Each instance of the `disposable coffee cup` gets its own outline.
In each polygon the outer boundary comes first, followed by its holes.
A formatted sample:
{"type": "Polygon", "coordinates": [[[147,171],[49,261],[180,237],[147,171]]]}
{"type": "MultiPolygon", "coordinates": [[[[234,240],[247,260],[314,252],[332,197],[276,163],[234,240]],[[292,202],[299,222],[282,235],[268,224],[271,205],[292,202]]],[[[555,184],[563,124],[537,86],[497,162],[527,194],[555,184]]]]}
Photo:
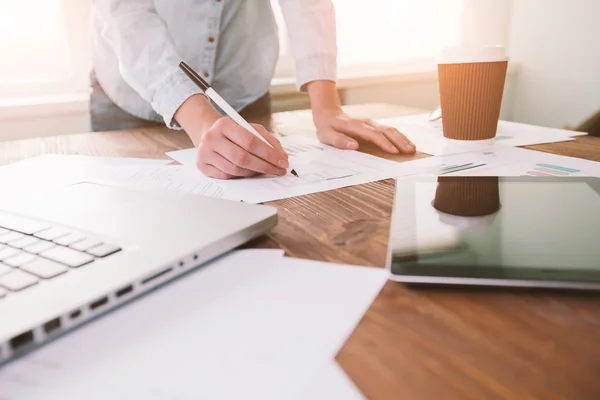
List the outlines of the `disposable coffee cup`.
{"type": "Polygon", "coordinates": [[[487,46],[475,48],[458,47],[445,50],[438,62],[438,71],[443,131],[444,136],[450,139],[470,141],[489,140],[493,139],[496,135],[506,77],[508,62],[503,46],[487,46]]]}

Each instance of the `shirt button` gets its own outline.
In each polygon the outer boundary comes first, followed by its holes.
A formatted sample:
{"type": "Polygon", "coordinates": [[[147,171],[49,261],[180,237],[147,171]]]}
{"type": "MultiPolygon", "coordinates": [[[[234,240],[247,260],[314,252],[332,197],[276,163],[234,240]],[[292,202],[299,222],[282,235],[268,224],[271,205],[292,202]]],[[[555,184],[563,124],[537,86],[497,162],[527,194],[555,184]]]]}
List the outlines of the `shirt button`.
{"type": "Polygon", "coordinates": [[[203,73],[204,77],[208,78],[209,76],[209,72],[204,72],[204,75],[203,73]]]}
{"type": "Polygon", "coordinates": [[[209,37],[208,40],[211,44],[212,43],[215,41],[214,37],[209,37]]]}

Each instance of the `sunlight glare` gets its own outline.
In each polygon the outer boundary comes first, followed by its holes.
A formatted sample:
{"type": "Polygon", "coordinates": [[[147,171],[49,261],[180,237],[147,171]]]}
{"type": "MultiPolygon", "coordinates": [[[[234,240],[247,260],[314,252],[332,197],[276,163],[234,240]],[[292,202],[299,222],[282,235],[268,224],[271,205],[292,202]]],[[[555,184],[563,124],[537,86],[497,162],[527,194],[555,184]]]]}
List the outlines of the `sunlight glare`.
{"type": "Polygon", "coordinates": [[[7,85],[16,85],[36,82],[45,83],[67,79],[70,75],[70,57],[67,33],[61,6],[62,0],[21,0],[17,2],[10,0],[0,0],[0,76],[0,84],[7,85]]]}

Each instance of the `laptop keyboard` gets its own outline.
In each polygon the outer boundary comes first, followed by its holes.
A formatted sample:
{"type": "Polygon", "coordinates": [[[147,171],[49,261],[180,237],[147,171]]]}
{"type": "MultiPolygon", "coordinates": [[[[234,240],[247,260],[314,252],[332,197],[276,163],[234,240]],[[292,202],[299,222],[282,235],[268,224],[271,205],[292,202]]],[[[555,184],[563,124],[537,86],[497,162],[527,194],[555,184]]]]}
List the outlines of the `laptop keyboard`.
{"type": "Polygon", "coordinates": [[[54,227],[49,224],[10,214],[0,214],[0,300],[13,292],[17,292],[33,287],[42,281],[51,279],[66,273],[74,269],[88,265],[97,259],[107,257],[120,251],[120,247],[75,231],[54,227]]]}

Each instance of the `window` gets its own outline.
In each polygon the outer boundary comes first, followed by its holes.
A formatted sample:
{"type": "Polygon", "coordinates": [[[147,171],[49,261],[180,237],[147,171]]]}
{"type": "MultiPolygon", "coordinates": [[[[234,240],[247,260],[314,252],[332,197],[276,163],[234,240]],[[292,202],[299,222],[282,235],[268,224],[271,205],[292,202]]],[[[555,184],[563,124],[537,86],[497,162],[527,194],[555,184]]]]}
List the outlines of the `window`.
{"type": "Polygon", "coordinates": [[[14,99],[81,93],[87,90],[87,75],[90,63],[89,58],[90,53],[87,37],[87,28],[89,17],[89,5],[86,1],[72,0],[0,0],[0,55],[0,101],[7,98],[14,99]]]}
{"type": "MultiPolygon", "coordinates": [[[[460,44],[461,37],[461,27],[463,0],[373,0],[365,1],[333,0],[336,12],[338,48],[338,59],[340,74],[371,70],[375,67],[383,68],[401,64],[424,62],[433,60],[444,47],[460,44]]],[[[276,0],[272,0],[280,30],[281,48],[280,62],[277,71],[279,77],[293,75],[293,58],[287,43],[287,35],[283,18],[276,0]]]]}

